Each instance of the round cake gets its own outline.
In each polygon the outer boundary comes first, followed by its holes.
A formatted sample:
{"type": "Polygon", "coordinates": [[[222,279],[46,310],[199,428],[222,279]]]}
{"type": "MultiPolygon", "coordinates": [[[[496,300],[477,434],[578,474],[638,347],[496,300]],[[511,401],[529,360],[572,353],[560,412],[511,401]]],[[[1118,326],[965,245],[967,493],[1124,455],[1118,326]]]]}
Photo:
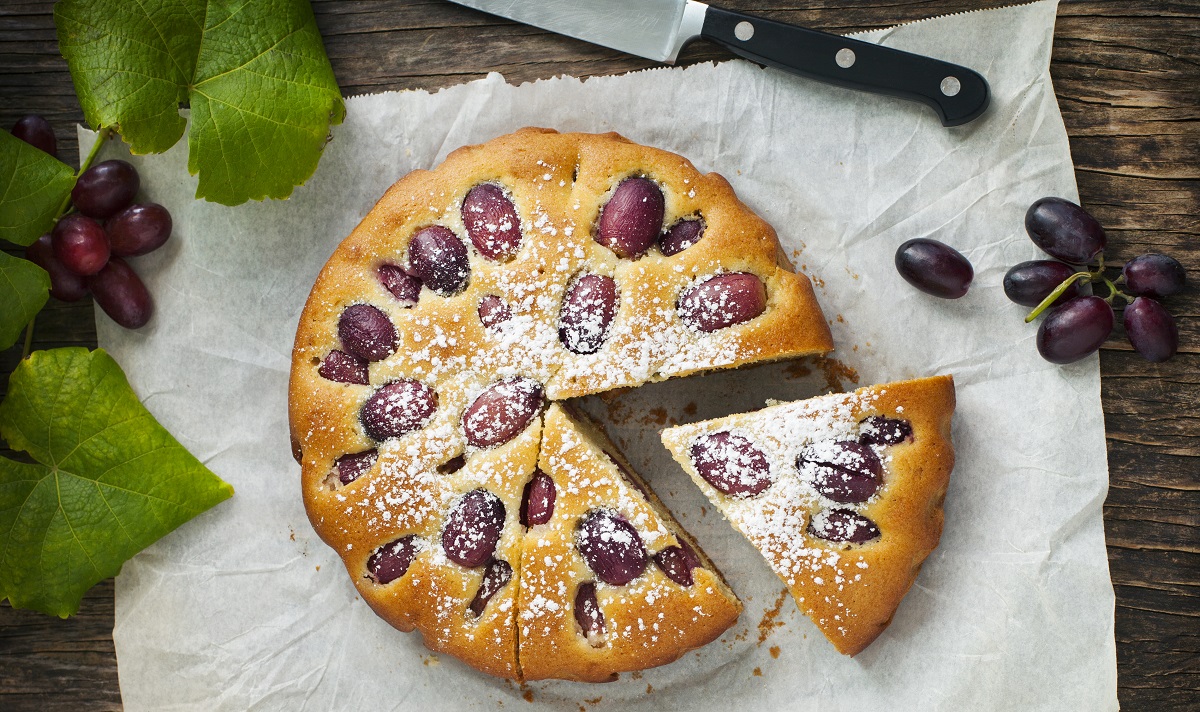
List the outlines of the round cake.
{"type": "Polygon", "coordinates": [[[393,185],[332,256],[318,277],[298,324],[289,391],[291,435],[307,512],[317,534],[340,555],[360,595],[379,615],[402,631],[420,630],[429,649],[446,652],[485,672],[515,679],[561,678],[593,680],[665,663],[716,638],[735,621],[741,606],[705,555],[596,429],[549,402],[711,370],[830,351],[832,337],[806,277],[793,271],[772,228],[738,200],[725,178],[701,173],[679,155],[631,143],[618,135],[561,134],[545,129],[528,129],[452,152],[436,170],[412,172],[393,185]]]}

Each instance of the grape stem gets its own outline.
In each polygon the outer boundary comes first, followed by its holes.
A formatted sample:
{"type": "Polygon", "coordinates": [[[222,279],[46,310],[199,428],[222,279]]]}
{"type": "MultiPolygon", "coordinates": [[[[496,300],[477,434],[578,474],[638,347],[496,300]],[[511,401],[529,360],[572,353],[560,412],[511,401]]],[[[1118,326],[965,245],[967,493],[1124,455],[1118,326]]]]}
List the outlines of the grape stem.
{"type": "MultiPolygon", "coordinates": [[[[1085,277],[1089,282],[1093,281],[1097,273],[1085,271],[1073,274],[1056,287],[1045,299],[1035,307],[1025,319],[1025,323],[1029,323],[1041,314],[1067,290],[1073,284],[1077,281],[1082,281],[1085,277]]],[[[1100,271],[1103,267],[1101,264],[1100,271]]]]}
{"type": "MultiPolygon", "coordinates": [[[[97,139],[83,162],[75,176],[76,180],[91,166],[100,149],[107,139],[111,137],[114,133],[110,128],[103,127],[99,130],[97,139]]],[[[68,191],[63,200],[59,206],[55,219],[55,223],[66,214],[71,206],[71,193],[68,191]]]]}
{"type": "Polygon", "coordinates": [[[1130,303],[1135,299],[1132,297],[1119,290],[1114,282],[1106,278],[1102,279],[1110,291],[1109,295],[1104,299],[1111,307],[1115,297],[1120,297],[1125,300],[1126,304],[1130,303]]]}
{"type": "Polygon", "coordinates": [[[36,317],[31,318],[27,325],[24,342],[22,356],[22,360],[28,359],[31,353],[32,339],[36,317]]]}
{"type": "Polygon", "coordinates": [[[1040,315],[1068,289],[1077,281],[1081,282],[1086,279],[1088,283],[1103,282],[1109,289],[1109,295],[1104,300],[1111,306],[1115,298],[1119,296],[1128,304],[1132,302],[1134,298],[1117,289],[1116,284],[1124,280],[1123,274],[1117,278],[1116,283],[1104,276],[1105,264],[1102,253],[1095,270],[1087,270],[1079,272],[1073,274],[1056,287],[1052,292],[1035,307],[1025,319],[1026,324],[1030,322],[1040,315]]]}

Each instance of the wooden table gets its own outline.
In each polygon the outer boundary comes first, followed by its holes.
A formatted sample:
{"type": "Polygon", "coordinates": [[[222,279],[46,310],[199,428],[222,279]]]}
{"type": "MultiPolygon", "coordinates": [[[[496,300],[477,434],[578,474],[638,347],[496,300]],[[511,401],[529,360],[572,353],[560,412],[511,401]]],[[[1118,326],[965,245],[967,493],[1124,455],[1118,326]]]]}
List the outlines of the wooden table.
{"type": "MultiPolygon", "coordinates": [[[[1116,623],[1120,701],[1124,710],[1180,710],[1200,707],[1200,408],[1200,270],[1200,0],[1139,2],[1127,0],[1064,1],[1060,9],[1051,71],[1071,142],[1082,201],[1108,229],[1110,262],[1119,262],[1149,250],[1170,253],[1187,266],[1194,285],[1168,302],[1181,327],[1180,355],[1165,364],[1149,364],[1136,355],[1118,331],[1100,353],[1111,485],[1104,512],[1110,567],[1117,598],[1116,623]]],[[[581,76],[621,73],[653,66],[651,62],[498,19],[439,0],[313,0],[313,6],[344,95],[400,89],[436,89],[499,71],[514,83],[566,74],[581,76]]],[[[66,621],[0,607],[0,710],[112,710],[121,708],[113,643],[113,584],[107,580],[88,593],[79,615],[66,621]]],[[[42,113],[57,129],[60,155],[71,163],[76,152],[73,125],[83,119],[65,63],[57,51],[50,0],[6,0],[0,7],[0,125],[8,128],[22,113],[42,113]]],[[[1009,2],[950,0],[783,0],[773,3],[726,0],[722,5],[838,33],[883,27],[935,15],[1005,5],[1009,2]]],[[[52,300],[37,321],[34,349],[96,344],[91,303],[64,304],[52,300]]],[[[684,52],[683,63],[728,59],[726,52],[698,43],[684,52]]],[[[17,347],[0,354],[0,368],[7,377],[21,356],[17,347]]]]}

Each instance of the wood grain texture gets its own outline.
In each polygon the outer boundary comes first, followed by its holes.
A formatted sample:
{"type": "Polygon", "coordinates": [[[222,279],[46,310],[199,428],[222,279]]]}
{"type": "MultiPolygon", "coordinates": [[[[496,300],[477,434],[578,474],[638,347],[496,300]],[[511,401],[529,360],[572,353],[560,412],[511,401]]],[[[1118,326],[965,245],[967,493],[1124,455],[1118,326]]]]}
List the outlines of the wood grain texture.
{"type": "MultiPolygon", "coordinates": [[[[1179,320],[1182,353],[1166,364],[1148,364],[1134,354],[1119,329],[1100,354],[1111,485],[1104,511],[1110,567],[1117,596],[1116,626],[1120,701],[1124,710],[1180,710],[1200,707],[1200,412],[1200,240],[1200,2],[1098,0],[1061,3],[1051,73],[1070,137],[1082,201],[1108,227],[1110,263],[1150,250],[1172,254],[1189,268],[1193,286],[1167,303],[1179,320]]],[[[345,95],[396,89],[436,89],[499,71],[514,83],[565,74],[584,76],[618,73],[655,66],[648,61],[509,22],[437,0],[314,0],[313,5],[337,76],[345,95]]],[[[0,607],[0,710],[105,710],[121,708],[111,636],[113,607],[111,580],[89,592],[79,616],[67,622],[0,607]]],[[[8,128],[21,113],[41,113],[55,125],[62,157],[75,156],[74,123],[83,120],[65,64],[57,51],[49,1],[7,0],[0,4],[0,124],[8,128]]],[[[948,0],[778,0],[769,3],[728,0],[722,5],[839,33],[882,27],[946,13],[1002,6],[1007,2],[948,0]]],[[[67,305],[52,301],[36,322],[35,348],[96,344],[90,303],[67,305]]],[[[727,59],[728,55],[711,46],[696,43],[683,53],[682,63],[727,59]]],[[[19,360],[19,349],[0,352],[0,368],[6,376],[19,360]]]]}

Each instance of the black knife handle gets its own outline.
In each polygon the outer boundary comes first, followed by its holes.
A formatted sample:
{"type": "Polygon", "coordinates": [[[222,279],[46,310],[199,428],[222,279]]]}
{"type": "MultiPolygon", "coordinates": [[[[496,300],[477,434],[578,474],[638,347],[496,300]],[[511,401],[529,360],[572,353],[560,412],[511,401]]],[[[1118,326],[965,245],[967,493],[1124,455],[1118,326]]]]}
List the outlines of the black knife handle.
{"type": "Polygon", "coordinates": [[[985,79],[975,71],[955,64],[870,43],[709,6],[700,32],[702,37],[718,43],[735,53],[753,61],[826,83],[921,102],[935,110],[944,126],[955,126],[967,123],[983,113],[989,102],[989,88],[985,79]]]}

